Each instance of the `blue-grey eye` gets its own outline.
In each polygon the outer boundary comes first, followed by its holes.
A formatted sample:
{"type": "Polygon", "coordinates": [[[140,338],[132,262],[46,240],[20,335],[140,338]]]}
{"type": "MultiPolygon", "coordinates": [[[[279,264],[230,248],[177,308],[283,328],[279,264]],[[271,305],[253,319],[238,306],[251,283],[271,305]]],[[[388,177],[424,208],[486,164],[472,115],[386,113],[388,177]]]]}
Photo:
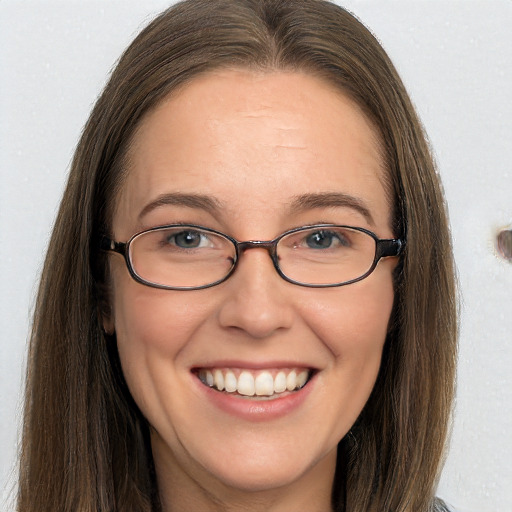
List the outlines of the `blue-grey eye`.
{"type": "Polygon", "coordinates": [[[205,245],[204,244],[205,235],[197,231],[185,230],[186,231],[181,231],[168,237],[167,242],[175,245],[178,247],[186,249],[187,248],[198,248],[205,245]]]}
{"type": "Polygon", "coordinates": [[[306,243],[309,248],[316,249],[327,249],[340,246],[350,246],[348,240],[339,233],[329,230],[322,230],[320,231],[316,231],[310,235],[306,239],[306,243]]]}

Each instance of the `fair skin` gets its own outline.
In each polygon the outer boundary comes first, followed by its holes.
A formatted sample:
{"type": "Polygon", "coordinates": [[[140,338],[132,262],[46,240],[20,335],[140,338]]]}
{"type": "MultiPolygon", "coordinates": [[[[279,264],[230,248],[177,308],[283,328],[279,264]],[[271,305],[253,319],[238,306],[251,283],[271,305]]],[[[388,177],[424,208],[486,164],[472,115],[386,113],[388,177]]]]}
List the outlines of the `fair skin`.
{"type": "MultiPolygon", "coordinates": [[[[345,287],[316,289],[290,284],[279,277],[265,249],[253,249],[243,254],[235,274],[216,287],[192,291],[159,290],[134,282],[121,256],[111,256],[113,313],[105,327],[116,332],[122,367],[131,393],[151,427],[152,447],[164,511],[329,511],[337,444],[355,422],[375,384],[393,302],[392,272],[397,258],[383,258],[369,278],[345,287]],[[197,377],[200,369],[225,371],[229,367],[237,376],[244,370],[255,376],[266,370],[274,376],[280,371],[308,371],[312,378],[301,390],[288,392],[273,400],[258,400],[211,389],[197,377]]],[[[303,73],[224,70],[198,77],[149,113],[140,125],[129,152],[129,168],[113,218],[113,236],[123,242],[142,229],[173,223],[191,223],[217,229],[239,240],[269,240],[294,227],[318,223],[346,224],[371,229],[381,238],[391,238],[390,209],[383,181],[384,172],[376,131],[353,102],[319,79],[303,73]],[[192,204],[179,198],[190,194],[207,197],[210,203],[192,204]],[[319,201],[296,201],[306,194],[318,194],[319,201]],[[168,201],[146,207],[164,194],[173,194],[168,201]]]]}

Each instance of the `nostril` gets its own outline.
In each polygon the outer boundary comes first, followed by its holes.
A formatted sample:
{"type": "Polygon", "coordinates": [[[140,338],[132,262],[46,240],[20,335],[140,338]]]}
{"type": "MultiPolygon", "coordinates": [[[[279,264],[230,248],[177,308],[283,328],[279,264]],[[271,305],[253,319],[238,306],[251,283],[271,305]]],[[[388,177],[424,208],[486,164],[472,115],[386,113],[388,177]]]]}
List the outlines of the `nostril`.
{"type": "Polygon", "coordinates": [[[225,328],[235,329],[245,332],[250,338],[259,339],[268,337],[284,328],[289,328],[293,322],[293,313],[292,298],[289,294],[276,280],[286,284],[277,274],[270,259],[266,263],[261,260],[269,258],[262,253],[252,261],[251,258],[241,260],[234,276],[227,282],[224,290],[225,294],[219,309],[218,319],[221,326],[225,328]]]}

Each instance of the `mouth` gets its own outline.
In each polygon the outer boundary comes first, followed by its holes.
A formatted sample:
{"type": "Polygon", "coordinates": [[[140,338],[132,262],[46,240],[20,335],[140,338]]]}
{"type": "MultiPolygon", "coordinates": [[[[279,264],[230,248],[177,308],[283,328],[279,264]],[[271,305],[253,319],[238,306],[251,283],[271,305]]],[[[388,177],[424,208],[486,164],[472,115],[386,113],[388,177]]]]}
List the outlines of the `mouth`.
{"type": "Polygon", "coordinates": [[[200,368],[193,370],[197,377],[203,384],[221,393],[253,400],[271,400],[283,397],[298,391],[307,385],[313,374],[313,370],[302,368],[265,369],[257,370],[230,368],[200,368]]]}

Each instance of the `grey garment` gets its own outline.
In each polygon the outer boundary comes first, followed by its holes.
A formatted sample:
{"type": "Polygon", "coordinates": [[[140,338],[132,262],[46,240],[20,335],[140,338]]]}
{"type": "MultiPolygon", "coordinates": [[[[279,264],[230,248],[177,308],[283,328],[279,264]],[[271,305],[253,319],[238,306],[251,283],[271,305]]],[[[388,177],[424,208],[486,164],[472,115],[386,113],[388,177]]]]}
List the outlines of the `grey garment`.
{"type": "Polygon", "coordinates": [[[439,498],[435,498],[432,510],[432,512],[457,512],[452,509],[449,508],[443,500],[439,498]]]}

